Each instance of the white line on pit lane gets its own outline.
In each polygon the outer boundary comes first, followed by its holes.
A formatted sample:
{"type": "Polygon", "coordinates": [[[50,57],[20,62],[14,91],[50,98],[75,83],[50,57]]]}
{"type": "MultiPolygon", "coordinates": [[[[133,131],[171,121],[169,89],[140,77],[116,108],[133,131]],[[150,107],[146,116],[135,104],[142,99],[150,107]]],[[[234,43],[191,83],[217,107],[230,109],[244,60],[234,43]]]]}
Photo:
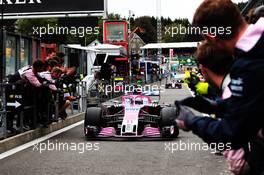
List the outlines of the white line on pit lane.
{"type": "Polygon", "coordinates": [[[40,138],[34,140],[22,145],[5,152],[1,154],[0,155],[0,160],[10,156],[14,154],[30,147],[34,145],[44,141],[55,136],[67,131],[80,125],[83,124],[83,121],[79,121],[81,122],[76,123],[61,129],[57,131],[51,133],[47,135],[40,138]]]}

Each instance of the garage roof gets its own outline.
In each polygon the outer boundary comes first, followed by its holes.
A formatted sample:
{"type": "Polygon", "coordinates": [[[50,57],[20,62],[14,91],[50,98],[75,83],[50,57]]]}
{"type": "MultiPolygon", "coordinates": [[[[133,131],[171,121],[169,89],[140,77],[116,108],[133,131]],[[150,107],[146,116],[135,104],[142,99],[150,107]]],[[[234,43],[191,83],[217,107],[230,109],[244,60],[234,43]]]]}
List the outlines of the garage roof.
{"type": "Polygon", "coordinates": [[[151,43],[146,45],[140,48],[143,49],[164,49],[169,48],[167,49],[178,48],[196,48],[198,44],[198,42],[180,42],[176,43],[151,43]]]}

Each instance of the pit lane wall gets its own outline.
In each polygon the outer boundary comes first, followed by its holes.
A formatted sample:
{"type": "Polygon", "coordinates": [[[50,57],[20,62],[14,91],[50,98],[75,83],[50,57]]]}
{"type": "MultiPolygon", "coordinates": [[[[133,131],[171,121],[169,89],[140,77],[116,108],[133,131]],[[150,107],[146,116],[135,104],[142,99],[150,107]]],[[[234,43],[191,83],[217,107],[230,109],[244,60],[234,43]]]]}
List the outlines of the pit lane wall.
{"type": "Polygon", "coordinates": [[[0,154],[11,149],[24,144],[31,141],[46,135],[53,132],[61,129],[71,125],[80,121],[84,120],[85,113],[83,112],[69,117],[64,120],[58,121],[60,122],[53,123],[47,126],[47,128],[36,128],[38,129],[28,131],[12,137],[5,139],[0,141],[0,154]]]}

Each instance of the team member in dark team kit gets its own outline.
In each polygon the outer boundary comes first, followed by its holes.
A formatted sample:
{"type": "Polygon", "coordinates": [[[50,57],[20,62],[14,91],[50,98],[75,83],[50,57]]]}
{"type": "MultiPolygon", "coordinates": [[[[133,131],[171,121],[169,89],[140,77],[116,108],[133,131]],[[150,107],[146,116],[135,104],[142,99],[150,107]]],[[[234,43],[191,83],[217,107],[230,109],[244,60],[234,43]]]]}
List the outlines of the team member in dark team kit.
{"type": "Polygon", "coordinates": [[[195,117],[186,107],[182,107],[178,121],[180,127],[186,130],[190,130],[208,143],[232,143],[233,149],[238,149],[242,147],[246,148],[246,158],[251,169],[251,174],[257,175],[264,174],[264,167],[260,157],[264,157],[264,147],[263,139],[256,136],[262,136],[264,132],[260,133],[264,126],[264,112],[263,108],[264,104],[264,89],[260,88],[264,86],[264,19],[260,18],[254,25],[248,25],[242,16],[238,8],[229,0],[205,0],[196,11],[193,23],[196,27],[205,28],[210,28],[215,27],[229,30],[224,32],[204,34],[205,38],[217,47],[224,50],[230,54],[233,54],[235,58],[230,70],[230,75],[231,81],[229,85],[231,92],[231,97],[225,100],[225,109],[223,112],[223,119],[219,120],[203,117],[195,117]]]}
{"type": "MultiPolygon", "coordinates": [[[[225,106],[222,99],[226,99],[231,96],[231,92],[228,86],[230,82],[230,76],[228,73],[233,61],[233,56],[228,54],[222,50],[216,48],[211,44],[207,42],[203,42],[198,48],[196,54],[196,58],[199,64],[199,69],[200,67],[202,73],[206,80],[206,81],[210,82],[211,86],[216,88],[219,93],[218,100],[214,101],[201,96],[189,97],[177,103],[191,107],[201,112],[211,114],[215,114],[216,117],[223,117],[222,113],[225,109],[224,108],[225,106]]],[[[229,148],[223,152],[228,162],[230,172],[231,170],[235,174],[240,174],[243,172],[247,172],[248,168],[247,163],[245,160],[245,153],[244,148],[241,147],[240,149],[232,150],[229,148]]]]}

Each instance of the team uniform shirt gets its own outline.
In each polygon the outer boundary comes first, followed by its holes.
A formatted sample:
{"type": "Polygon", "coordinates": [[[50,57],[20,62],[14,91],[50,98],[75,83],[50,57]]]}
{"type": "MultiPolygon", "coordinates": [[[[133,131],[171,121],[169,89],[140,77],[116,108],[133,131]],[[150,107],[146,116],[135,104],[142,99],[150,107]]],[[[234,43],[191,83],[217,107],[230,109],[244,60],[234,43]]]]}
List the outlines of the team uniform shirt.
{"type": "Polygon", "coordinates": [[[204,118],[200,117],[194,118],[191,122],[187,124],[187,127],[191,128],[194,133],[203,139],[206,143],[232,143],[233,148],[241,148],[241,146],[247,145],[249,140],[255,138],[261,128],[263,128],[264,118],[264,112],[263,108],[264,104],[264,82],[264,18],[262,18],[254,25],[250,25],[244,34],[237,43],[236,46],[235,59],[230,71],[230,78],[231,80],[228,86],[232,95],[224,101],[227,106],[224,112],[223,119],[219,121],[211,118],[204,118]]]}
{"type": "Polygon", "coordinates": [[[41,78],[46,80],[50,82],[51,83],[53,83],[49,85],[49,88],[54,91],[58,90],[56,89],[58,88],[54,85],[55,81],[52,77],[50,72],[49,71],[45,71],[45,72],[38,73],[39,77],[41,77],[41,78]]]}
{"type": "Polygon", "coordinates": [[[224,88],[223,98],[226,106],[223,119],[218,121],[210,118],[195,118],[188,124],[194,133],[203,139],[206,143],[232,143],[233,150],[225,152],[225,156],[228,158],[230,170],[236,174],[239,174],[241,169],[245,163],[245,154],[249,164],[253,167],[252,172],[254,174],[259,174],[263,173],[263,151],[259,150],[264,141],[256,140],[256,135],[264,136],[262,131],[264,127],[264,112],[263,108],[264,104],[264,79],[264,18],[261,18],[255,25],[250,25],[236,44],[235,59],[230,71],[230,81],[224,82],[222,88],[228,86],[228,88],[224,88]],[[252,147],[253,146],[254,151],[258,150],[258,152],[251,153],[252,147]]]}
{"type": "Polygon", "coordinates": [[[22,79],[26,80],[32,85],[36,87],[41,87],[42,85],[36,76],[33,72],[33,71],[32,67],[26,67],[28,68],[23,68],[18,71],[22,79]]]}
{"type": "MultiPolygon", "coordinates": [[[[245,152],[243,148],[241,148],[237,150],[228,150],[224,151],[223,155],[226,157],[228,164],[229,170],[235,174],[236,175],[240,174],[244,167],[246,163],[245,157],[245,152]]],[[[228,86],[229,85],[231,81],[230,74],[229,74],[227,75],[226,75],[223,81],[221,86],[222,94],[222,99],[227,99],[231,97],[232,93],[228,86]]]]}

